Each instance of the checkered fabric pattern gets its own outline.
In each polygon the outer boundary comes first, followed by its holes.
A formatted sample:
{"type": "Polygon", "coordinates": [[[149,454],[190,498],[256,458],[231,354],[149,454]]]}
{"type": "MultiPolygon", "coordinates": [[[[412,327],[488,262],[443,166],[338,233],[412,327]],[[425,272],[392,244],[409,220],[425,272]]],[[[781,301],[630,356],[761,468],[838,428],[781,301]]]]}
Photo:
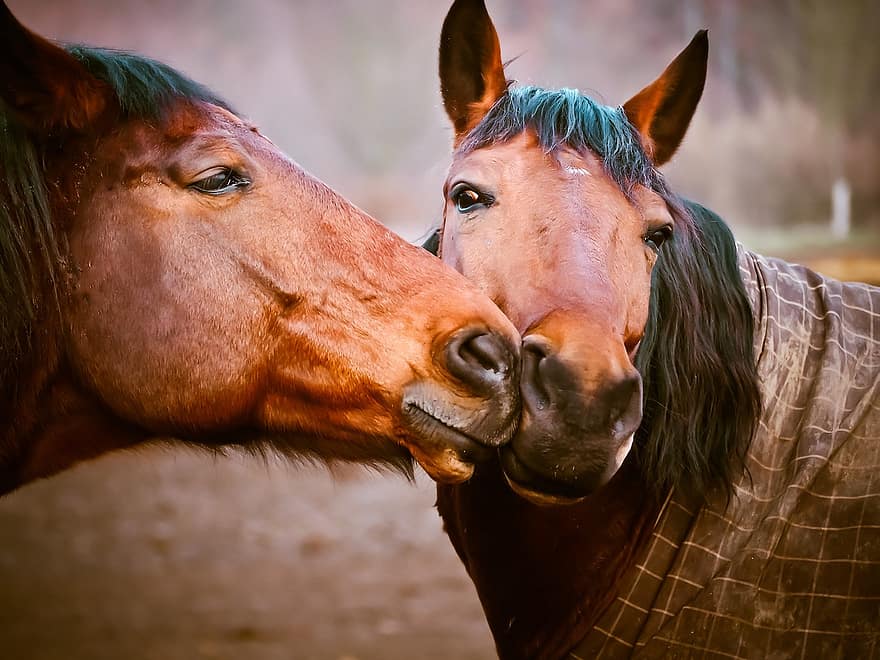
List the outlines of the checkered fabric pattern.
{"type": "Polygon", "coordinates": [[[757,321],[755,343],[765,411],[747,458],[748,471],[735,486],[735,496],[728,506],[718,494],[696,504],[670,493],[645,551],[624,579],[617,597],[584,640],[570,653],[569,660],[601,658],[747,658],[856,659],[880,657],[880,324],[880,288],[829,280],[803,267],[756,255],[739,247],[739,263],[757,321]]]}

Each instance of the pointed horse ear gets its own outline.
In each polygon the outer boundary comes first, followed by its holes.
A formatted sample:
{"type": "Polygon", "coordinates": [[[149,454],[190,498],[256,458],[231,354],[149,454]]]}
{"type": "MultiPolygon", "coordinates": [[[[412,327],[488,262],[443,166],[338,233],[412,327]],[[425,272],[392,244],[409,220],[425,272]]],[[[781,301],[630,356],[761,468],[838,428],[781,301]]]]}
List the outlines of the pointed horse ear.
{"type": "Polygon", "coordinates": [[[507,88],[497,33],[487,11],[483,0],[456,0],[447,15],[442,28],[439,56],[439,68],[442,97],[446,111],[454,126],[456,145],[478,123],[507,88]]]}
{"type": "Polygon", "coordinates": [[[707,73],[708,47],[707,30],[701,30],[655,81],[646,87],[624,104],[623,108],[629,120],[641,134],[645,146],[655,165],[661,165],[670,159],[681,143],[701,97],[707,73]]]}
{"type": "Polygon", "coordinates": [[[110,106],[114,97],[108,85],[95,77],[77,60],[61,47],[31,32],[19,23],[4,3],[0,1],[0,88],[0,98],[22,124],[30,130],[39,134],[59,133],[67,130],[82,131],[94,123],[110,106]]]}

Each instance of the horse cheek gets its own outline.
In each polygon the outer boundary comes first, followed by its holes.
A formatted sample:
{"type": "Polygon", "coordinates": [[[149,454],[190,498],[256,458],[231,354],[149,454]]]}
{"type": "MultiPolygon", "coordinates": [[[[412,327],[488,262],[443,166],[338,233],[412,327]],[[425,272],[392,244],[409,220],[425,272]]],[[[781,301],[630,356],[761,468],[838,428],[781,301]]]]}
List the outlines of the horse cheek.
{"type": "Polygon", "coordinates": [[[188,428],[229,425],[243,416],[256,387],[256,334],[262,322],[255,298],[236,279],[234,266],[221,260],[180,226],[116,226],[108,222],[92,224],[88,232],[72,238],[71,250],[78,272],[72,292],[68,350],[72,368],[94,393],[117,414],[156,432],[169,432],[185,421],[188,428]]]}
{"type": "Polygon", "coordinates": [[[624,331],[624,340],[628,351],[632,351],[638,344],[645,332],[650,310],[651,274],[657,257],[651,254],[648,258],[645,270],[640,269],[633,272],[627,287],[630,292],[626,315],[626,319],[624,331]]]}

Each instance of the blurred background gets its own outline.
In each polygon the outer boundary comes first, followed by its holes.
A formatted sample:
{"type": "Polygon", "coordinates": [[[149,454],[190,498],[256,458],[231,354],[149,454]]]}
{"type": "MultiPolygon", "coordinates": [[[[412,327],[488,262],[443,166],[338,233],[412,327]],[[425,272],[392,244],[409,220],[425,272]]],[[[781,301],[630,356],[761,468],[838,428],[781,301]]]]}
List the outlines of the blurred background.
{"type": "MultiPolygon", "coordinates": [[[[335,471],[153,448],[107,457],[0,499],[0,656],[11,659],[358,658],[493,658],[493,647],[473,589],[441,529],[429,481],[421,475],[415,484],[349,467],[335,471]]],[[[747,247],[808,263],[832,275],[880,283],[880,111],[880,4],[873,0],[762,2],[758,0],[488,0],[511,77],[523,83],[579,88],[617,106],[655,77],[702,26],[710,29],[710,71],[705,96],[682,150],[665,169],[674,189],[720,212],[747,247]]],[[[327,0],[8,0],[13,12],[29,27],[53,39],[130,49],[167,62],[217,91],[303,166],[408,239],[417,239],[439,220],[451,135],[437,92],[436,49],[447,2],[327,0]]]]}

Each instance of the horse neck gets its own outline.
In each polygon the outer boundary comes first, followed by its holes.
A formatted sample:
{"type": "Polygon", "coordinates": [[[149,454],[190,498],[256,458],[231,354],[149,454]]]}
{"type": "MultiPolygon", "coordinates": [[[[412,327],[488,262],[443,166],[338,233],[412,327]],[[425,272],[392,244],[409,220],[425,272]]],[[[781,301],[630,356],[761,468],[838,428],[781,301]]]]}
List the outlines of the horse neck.
{"type": "Polygon", "coordinates": [[[501,658],[559,658],[583,638],[615,596],[617,585],[649,538],[661,504],[648,491],[635,465],[629,460],[609,484],[589,498],[574,505],[548,508],[532,505],[511,492],[497,468],[486,468],[464,485],[438,487],[438,507],[447,532],[475,584],[501,658]]]}
{"type": "Polygon", "coordinates": [[[5,423],[0,428],[0,496],[30,482],[55,474],[77,463],[144,440],[144,434],[118,420],[98,399],[79,383],[65,359],[61,344],[59,324],[47,321],[36,324],[34,332],[36,340],[30,353],[18,366],[18,374],[11,387],[3,383],[5,423]]]}

